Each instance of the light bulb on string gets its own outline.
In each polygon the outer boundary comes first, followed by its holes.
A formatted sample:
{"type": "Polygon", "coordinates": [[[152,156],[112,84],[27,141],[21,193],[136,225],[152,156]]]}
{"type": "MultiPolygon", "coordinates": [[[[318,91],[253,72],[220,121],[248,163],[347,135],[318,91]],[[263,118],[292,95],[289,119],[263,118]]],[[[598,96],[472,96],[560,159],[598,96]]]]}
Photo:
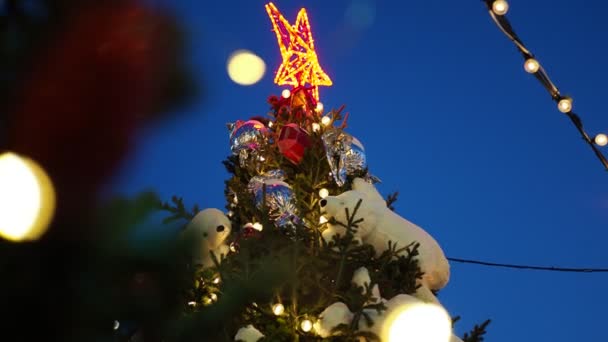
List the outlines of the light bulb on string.
{"type": "Polygon", "coordinates": [[[558,103],[558,110],[563,113],[569,113],[572,109],[573,105],[572,102],[573,102],[572,98],[568,97],[564,97],[560,99],[558,103]]]}
{"type": "Polygon", "coordinates": [[[595,144],[602,147],[608,145],[608,136],[605,134],[597,134],[594,139],[595,144]]]}
{"type": "Polygon", "coordinates": [[[263,225],[261,223],[257,222],[253,223],[252,227],[256,230],[258,231],[262,231],[263,229],[263,225]]]}
{"type": "Polygon", "coordinates": [[[319,132],[320,130],[320,125],[317,123],[312,123],[312,131],[315,132],[319,132]]]}
{"type": "Polygon", "coordinates": [[[313,327],[313,323],[309,320],[307,319],[305,319],[301,322],[300,327],[303,330],[301,331],[307,332],[311,331],[312,327],[313,327]]]}
{"type": "Polygon", "coordinates": [[[325,216],[321,215],[319,221],[320,224],[324,224],[328,222],[328,220],[325,216]]]}
{"type": "Polygon", "coordinates": [[[331,123],[331,118],[328,116],[324,116],[321,121],[322,125],[327,126],[331,123]]]}
{"type": "Polygon", "coordinates": [[[215,302],[215,300],[216,302],[218,298],[217,294],[213,293],[210,296],[211,301],[215,302]]]}
{"type": "Polygon", "coordinates": [[[497,15],[502,16],[506,14],[508,12],[509,6],[508,2],[504,0],[497,0],[493,2],[492,7],[492,11],[497,15]]]}
{"type": "Polygon", "coordinates": [[[215,284],[219,284],[221,280],[219,276],[217,277],[213,280],[214,285],[215,284]]]}
{"type": "Polygon", "coordinates": [[[283,314],[285,309],[283,305],[284,304],[278,303],[274,305],[273,304],[272,310],[274,314],[274,315],[279,316],[283,314]]]}
{"type": "Polygon", "coordinates": [[[532,58],[530,58],[525,61],[524,66],[525,71],[531,74],[533,74],[537,72],[540,68],[540,64],[539,63],[536,59],[532,58]]]}
{"type": "Polygon", "coordinates": [[[321,190],[320,188],[318,195],[319,193],[319,195],[322,199],[327,197],[328,195],[329,197],[329,193],[328,189],[324,188],[322,188],[321,190]]]}
{"type": "Polygon", "coordinates": [[[322,113],[324,109],[324,106],[322,102],[317,102],[316,106],[316,110],[318,113],[322,113]]]}
{"type": "Polygon", "coordinates": [[[289,98],[291,95],[291,93],[289,89],[284,89],[282,92],[282,97],[285,98],[289,98]]]}

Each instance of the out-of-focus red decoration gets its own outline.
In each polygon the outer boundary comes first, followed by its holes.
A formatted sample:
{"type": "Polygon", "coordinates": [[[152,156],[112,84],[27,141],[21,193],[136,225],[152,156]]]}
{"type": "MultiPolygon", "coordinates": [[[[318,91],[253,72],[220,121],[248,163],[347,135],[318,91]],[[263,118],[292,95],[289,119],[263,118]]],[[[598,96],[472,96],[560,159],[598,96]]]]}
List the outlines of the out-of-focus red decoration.
{"type": "Polygon", "coordinates": [[[141,6],[135,1],[109,1],[93,6],[82,6],[66,23],[62,30],[40,55],[18,94],[18,98],[11,113],[13,124],[9,131],[9,149],[35,159],[46,169],[57,188],[58,216],[73,216],[90,207],[101,185],[105,183],[129,149],[134,131],[141,119],[151,112],[154,102],[160,91],[170,59],[169,18],[141,6]]]}
{"type": "Polygon", "coordinates": [[[303,7],[299,12],[296,19],[295,25],[290,25],[273,3],[268,3],[265,7],[272,22],[279,46],[283,61],[278,70],[274,82],[279,85],[291,85],[294,87],[302,86],[307,83],[312,86],[312,94],[315,100],[319,100],[318,85],[329,86],[333,83],[328,75],[324,72],[319,63],[317,55],[314,47],[314,43],[306,10],[303,7]]]}
{"type": "Polygon", "coordinates": [[[291,108],[295,109],[298,108],[302,108],[307,111],[313,110],[316,106],[317,102],[312,92],[313,88],[309,87],[300,86],[293,89],[291,93],[291,108]]]}
{"type": "Polygon", "coordinates": [[[277,142],[280,151],[287,159],[296,164],[300,163],[304,155],[305,149],[311,145],[310,136],[306,131],[294,123],[290,123],[281,128],[277,142]]]}

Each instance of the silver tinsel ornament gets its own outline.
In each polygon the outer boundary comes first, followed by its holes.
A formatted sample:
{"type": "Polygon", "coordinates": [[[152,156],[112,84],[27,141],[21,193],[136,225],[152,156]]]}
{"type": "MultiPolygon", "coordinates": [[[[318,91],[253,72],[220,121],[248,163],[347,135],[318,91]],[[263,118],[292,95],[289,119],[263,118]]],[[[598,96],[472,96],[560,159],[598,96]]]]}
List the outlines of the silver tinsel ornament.
{"type": "Polygon", "coordinates": [[[260,176],[256,176],[251,179],[248,185],[248,189],[253,193],[256,205],[260,210],[265,205],[269,212],[270,217],[275,223],[279,227],[287,234],[295,234],[296,226],[301,223],[301,219],[297,215],[297,209],[295,203],[295,196],[290,185],[284,181],[284,173],[280,170],[272,170],[260,176]]]}
{"type": "Polygon", "coordinates": [[[322,139],[325,149],[328,162],[333,176],[336,183],[340,186],[344,185],[348,176],[364,170],[367,168],[366,156],[364,148],[360,141],[349,134],[337,129],[325,132],[322,136],[322,139]]]}
{"type": "Polygon", "coordinates": [[[237,122],[228,124],[228,128],[230,131],[230,147],[233,154],[239,156],[240,167],[244,167],[247,163],[250,157],[258,157],[265,144],[268,130],[263,123],[256,120],[243,121],[239,120],[237,122]]]}

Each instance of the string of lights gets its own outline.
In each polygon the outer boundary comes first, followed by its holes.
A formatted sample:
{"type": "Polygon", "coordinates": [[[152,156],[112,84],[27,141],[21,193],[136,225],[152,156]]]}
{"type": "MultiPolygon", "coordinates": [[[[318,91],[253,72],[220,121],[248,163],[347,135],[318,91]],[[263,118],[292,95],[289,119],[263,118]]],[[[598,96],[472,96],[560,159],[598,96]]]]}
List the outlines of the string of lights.
{"type": "Polygon", "coordinates": [[[460,263],[482,265],[486,266],[495,267],[517,269],[537,270],[548,271],[566,272],[587,273],[603,273],[608,272],[608,268],[576,268],[554,267],[523,265],[512,264],[498,263],[482,261],[465,259],[455,258],[448,257],[447,259],[451,261],[460,263]]]}
{"type": "Polygon", "coordinates": [[[570,96],[562,95],[559,90],[551,80],[542,66],[517,35],[505,15],[508,11],[509,5],[506,0],[482,0],[488,8],[489,14],[493,20],[500,29],[515,45],[524,58],[524,68],[526,72],[533,74],[536,78],[546,89],[557,104],[558,110],[568,116],[581,135],[583,139],[592,149],[607,171],[608,171],[608,161],[597,146],[602,147],[608,145],[608,136],[602,133],[596,134],[592,140],[585,130],[584,131],[582,120],[577,114],[573,112],[573,100],[570,96]]]}

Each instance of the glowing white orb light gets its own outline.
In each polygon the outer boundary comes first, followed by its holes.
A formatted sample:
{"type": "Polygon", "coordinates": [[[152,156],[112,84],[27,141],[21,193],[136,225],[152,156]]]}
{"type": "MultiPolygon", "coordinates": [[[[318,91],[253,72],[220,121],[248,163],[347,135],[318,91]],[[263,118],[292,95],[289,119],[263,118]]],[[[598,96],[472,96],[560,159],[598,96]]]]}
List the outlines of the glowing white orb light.
{"type": "Polygon", "coordinates": [[[526,71],[527,72],[533,74],[537,72],[539,70],[540,66],[539,62],[535,59],[534,58],[530,58],[526,60],[524,64],[524,68],[526,71]]]}
{"type": "Polygon", "coordinates": [[[266,70],[266,66],[264,62],[260,57],[249,51],[245,50],[237,50],[228,57],[227,68],[229,76],[235,83],[242,85],[252,85],[258,82],[263,76],[266,70]]]}
{"type": "Polygon", "coordinates": [[[278,316],[283,314],[285,309],[283,305],[280,303],[276,303],[278,304],[273,305],[272,310],[275,315],[278,316]]]}
{"type": "Polygon", "coordinates": [[[413,341],[420,342],[446,342],[450,341],[452,333],[451,328],[451,320],[447,312],[439,305],[427,303],[406,304],[402,309],[395,312],[387,321],[388,329],[386,342],[392,342],[413,341]]]}
{"type": "Polygon", "coordinates": [[[568,113],[572,110],[573,104],[572,105],[573,102],[571,98],[569,97],[563,97],[558,103],[558,110],[563,113],[568,113]]]}
{"type": "Polygon", "coordinates": [[[47,230],[53,215],[55,207],[55,193],[49,177],[39,165],[33,161],[13,153],[0,154],[0,236],[11,241],[22,241],[35,240],[41,237],[47,230]]]}
{"type": "Polygon", "coordinates": [[[500,16],[504,15],[508,12],[509,6],[508,2],[504,0],[496,0],[492,5],[492,9],[495,14],[500,16]]]}
{"type": "Polygon", "coordinates": [[[608,136],[605,134],[597,134],[594,139],[594,142],[599,146],[606,146],[608,143],[608,136]]]}
{"type": "Polygon", "coordinates": [[[321,121],[322,125],[326,126],[330,125],[331,121],[331,118],[328,116],[324,116],[321,121]]]}
{"type": "Polygon", "coordinates": [[[325,197],[329,196],[329,192],[328,189],[324,188],[323,188],[319,190],[319,196],[322,198],[327,198],[325,197]]]}
{"type": "Polygon", "coordinates": [[[284,89],[282,92],[282,97],[285,98],[289,98],[291,95],[291,93],[289,89],[284,89]]]}
{"type": "Polygon", "coordinates": [[[306,319],[301,322],[300,327],[304,332],[308,332],[312,329],[313,325],[313,324],[310,320],[306,319]]]}

